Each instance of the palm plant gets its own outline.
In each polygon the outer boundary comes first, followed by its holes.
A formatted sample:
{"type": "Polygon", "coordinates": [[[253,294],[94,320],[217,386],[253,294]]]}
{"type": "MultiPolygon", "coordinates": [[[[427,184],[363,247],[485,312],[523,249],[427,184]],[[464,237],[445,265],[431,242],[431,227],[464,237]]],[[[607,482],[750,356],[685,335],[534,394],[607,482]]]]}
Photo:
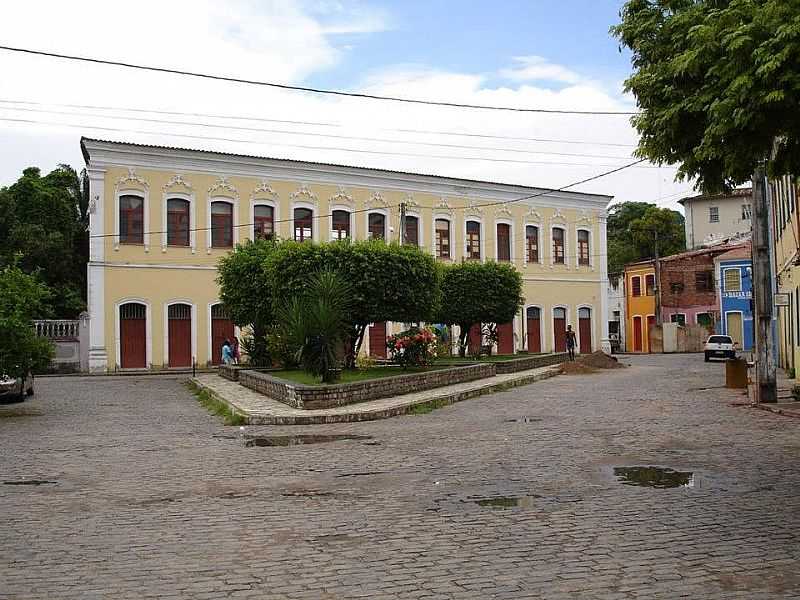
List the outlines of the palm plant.
{"type": "Polygon", "coordinates": [[[288,304],[278,311],[279,322],[289,344],[297,348],[296,359],[303,369],[327,383],[335,381],[338,377],[340,363],[350,307],[350,287],[339,276],[330,271],[321,271],[311,276],[306,291],[302,296],[293,298],[288,304]]]}

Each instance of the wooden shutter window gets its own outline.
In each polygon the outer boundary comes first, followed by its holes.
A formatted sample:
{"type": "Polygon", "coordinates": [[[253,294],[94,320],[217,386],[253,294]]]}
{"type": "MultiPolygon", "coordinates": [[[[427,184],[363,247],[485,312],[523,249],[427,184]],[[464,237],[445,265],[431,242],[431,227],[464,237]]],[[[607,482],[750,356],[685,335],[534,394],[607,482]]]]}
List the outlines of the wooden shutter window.
{"type": "Polygon", "coordinates": [[[538,242],[539,232],[538,227],[532,226],[526,226],[526,244],[527,262],[532,263],[539,263],[539,246],[538,242]]]}
{"type": "Polygon", "coordinates": [[[217,201],[211,203],[211,225],[212,247],[221,248],[232,247],[233,243],[233,206],[230,202],[217,201]]]}
{"type": "Polygon", "coordinates": [[[565,238],[564,230],[560,228],[554,228],[552,231],[553,253],[553,262],[556,264],[565,264],[564,245],[564,236],[565,238]]]}
{"type": "Polygon", "coordinates": [[[189,201],[181,199],[169,199],[167,202],[167,244],[171,246],[189,246],[190,240],[190,205],[189,201]]]}
{"type": "Polygon", "coordinates": [[[119,239],[121,243],[132,244],[143,244],[144,232],[144,198],[136,195],[122,195],[119,200],[119,239]]]}
{"type": "Polygon", "coordinates": [[[450,222],[445,219],[436,219],[435,223],[436,245],[436,255],[439,259],[448,260],[451,258],[450,249],[450,222]]]}
{"type": "Polygon", "coordinates": [[[480,239],[480,223],[475,221],[467,221],[466,226],[466,242],[467,258],[471,260],[481,260],[480,239]]]}
{"type": "Polygon", "coordinates": [[[267,205],[256,205],[254,208],[254,237],[257,239],[272,239],[274,236],[274,207],[267,205]]]}
{"type": "Polygon", "coordinates": [[[511,247],[510,249],[511,242],[510,225],[502,223],[497,225],[497,261],[510,261],[511,247]]]}

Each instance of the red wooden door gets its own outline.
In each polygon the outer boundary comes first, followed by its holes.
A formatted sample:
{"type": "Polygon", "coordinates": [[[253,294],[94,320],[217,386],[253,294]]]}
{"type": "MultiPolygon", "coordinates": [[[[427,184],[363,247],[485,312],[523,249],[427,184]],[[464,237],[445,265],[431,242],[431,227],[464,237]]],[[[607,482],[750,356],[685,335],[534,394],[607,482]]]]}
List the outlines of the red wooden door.
{"type": "Polygon", "coordinates": [[[650,341],[650,335],[651,329],[655,324],[655,316],[650,314],[647,318],[647,352],[652,352],[650,341]]]}
{"type": "Polygon", "coordinates": [[[168,366],[173,367],[186,367],[191,366],[192,361],[191,344],[191,306],[184,304],[176,304],[168,307],[168,366]]]}
{"type": "Polygon", "coordinates": [[[212,307],[212,313],[211,330],[212,336],[211,363],[218,366],[221,362],[222,345],[226,339],[232,341],[234,334],[234,326],[231,320],[227,316],[222,305],[217,304],[212,307]]]}
{"type": "Polygon", "coordinates": [[[633,318],[633,338],[634,352],[642,352],[643,347],[642,326],[642,321],[641,317],[637,316],[633,318]]]}
{"type": "Polygon", "coordinates": [[[527,331],[528,353],[541,353],[541,330],[540,309],[533,307],[527,308],[527,331]]]}
{"type": "Polygon", "coordinates": [[[146,345],[146,306],[138,303],[129,303],[120,306],[120,356],[121,368],[147,368],[146,345]]]}
{"type": "Polygon", "coordinates": [[[553,324],[555,348],[554,349],[555,352],[566,352],[566,311],[562,308],[555,308],[553,315],[553,324]]]}
{"type": "Polygon", "coordinates": [[[386,343],[386,322],[379,322],[372,325],[369,330],[369,355],[378,358],[386,358],[387,354],[386,343]]]}
{"type": "Polygon", "coordinates": [[[590,315],[586,317],[579,317],[579,327],[580,349],[580,354],[587,354],[591,353],[592,342],[591,329],[591,320],[590,315]]]}
{"type": "Polygon", "coordinates": [[[471,326],[468,336],[468,350],[471,355],[477,355],[480,351],[482,340],[482,328],[480,323],[476,323],[471,326]]]}
{"type": "Polygon", "coordinates": [[[514,341],[513,322],[502,324],[497,324],[497,334],[498,338],[497,345],[497,354],[514,354],[514,341]]]}

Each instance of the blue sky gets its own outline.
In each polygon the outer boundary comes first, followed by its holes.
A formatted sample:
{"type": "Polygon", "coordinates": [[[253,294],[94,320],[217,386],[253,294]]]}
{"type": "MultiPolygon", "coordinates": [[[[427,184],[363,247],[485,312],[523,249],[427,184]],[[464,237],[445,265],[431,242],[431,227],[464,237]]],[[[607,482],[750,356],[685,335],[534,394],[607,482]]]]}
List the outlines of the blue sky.
{"type": "MultiPolygon", "coordinates": [[[[29,0],[8,5],[0,22],[0,38],[8,45],[258,80],[452,102],[584,111],[629,111],[635,108],[621,89],[630,69],[629,58],[607,31],[617,22],[621,3],[604,0],[397,1],[377,0],[139,0],[121,21],[117,6],[104,0],[83,0],[79,12],[69,3],[29,0]],[[145,39],[146,43],[120,43],[121,22],[129,39],[145,39]],[[79,29],[92,35],[74,36],[79,29]]],[[[637,138],[627,116],[563,115],[468,110],[321,96],[0,52],[0,70],[4,75],[0,98],[0,185],[15,181],[24,168],[35,164],[46,171],[63,162],[81,168],[80,136],[433,174],[556,188],[631,162],[637,138]],[[103,106],[102,110],[75,109],[74,105],[103,106]]],[[[674,169],[642,164],[579,187],[575,190],[612,195],[618,200],[650,201],[675,207],[677,198],[691,191],[691,183],[673,181],[674,169]]]]}
{"type": "MultiPolygon", "coordinates": [[[[342,46],[352,45],[343,62],[331,70],[313,75],[308,81],[321,86],[353,85],[358,82],[363,73],[381,69],[388,64],[420,64],[454,72],[494,73],[507,65],[512,56],[539,55],[608,82],[622,82],[630,71],[628,52],[619,53],[617,41],[608,34],[609,27],[617,23],[621,2],[605,0],[571,0],[560,2],[553,0],[501,0],[497,2],[466,0],[461,2],[441,0],[420,1],[410,0],[401,2],[369,2],[369,8],[384,12],[388,29],[381,32],[336,35],[336,42],[342,46]]],[[[366,3],[353,3],[351,7],[365,7],[366,3]]],[[[501,78],[489,80],[499,84],[501,78]]]]}

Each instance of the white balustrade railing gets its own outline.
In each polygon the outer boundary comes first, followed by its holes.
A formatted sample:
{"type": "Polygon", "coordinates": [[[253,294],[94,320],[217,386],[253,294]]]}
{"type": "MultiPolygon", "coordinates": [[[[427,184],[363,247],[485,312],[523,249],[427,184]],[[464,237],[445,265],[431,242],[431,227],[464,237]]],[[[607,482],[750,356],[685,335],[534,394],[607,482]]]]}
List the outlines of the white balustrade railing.
{"type": "Polygon", "coordinates": [[[73,338],[77,339],[79,336],[80,324],[80,320],[34,320],[33,325],[37,336],[52,339],[60,339],[73,338]]]}

